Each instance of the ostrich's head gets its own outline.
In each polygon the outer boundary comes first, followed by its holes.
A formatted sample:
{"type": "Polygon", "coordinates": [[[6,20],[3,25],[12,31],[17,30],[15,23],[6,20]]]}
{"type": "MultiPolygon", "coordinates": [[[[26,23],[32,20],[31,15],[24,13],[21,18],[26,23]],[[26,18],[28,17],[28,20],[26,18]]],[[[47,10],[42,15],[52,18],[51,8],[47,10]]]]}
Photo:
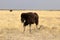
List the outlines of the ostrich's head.
{"type": "Polygon", "coordinates": [[[21,22],[24,23],[25,21],[24,13],[22,13],[21,16],[21,22]]]}

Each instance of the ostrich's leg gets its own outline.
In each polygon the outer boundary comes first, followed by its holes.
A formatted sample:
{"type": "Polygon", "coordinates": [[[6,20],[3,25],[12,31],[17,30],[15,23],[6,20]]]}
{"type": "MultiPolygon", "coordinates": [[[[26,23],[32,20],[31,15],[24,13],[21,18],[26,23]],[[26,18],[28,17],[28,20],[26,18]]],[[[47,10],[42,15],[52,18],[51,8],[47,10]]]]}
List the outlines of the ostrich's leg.
{"type": "Polygon", "coordinates": [[[38,30],[37,24],[36,27],[38,30]]]}
{"type": "Polygon", "coordinates": [[[25,25],[24,28],[23,32],[25,32],[25,25]]]}
{"type": "Polygon", "coordinates": [[[29,25],[30,29],[29,27],[29,31],[31,34],[31,24],[29,25]]]}
{"type": "Polygon", "coordinates": [[[39,29],[38,26],[38,21],[36,21],[35,24],[36,24],[36,28],[39,29]]]}
{"type": "Polygon", "coordinates": [[[24,27],[23,33],[24,32],[25,32],[26,23],[25,21],[23,28],[24,27]]]}

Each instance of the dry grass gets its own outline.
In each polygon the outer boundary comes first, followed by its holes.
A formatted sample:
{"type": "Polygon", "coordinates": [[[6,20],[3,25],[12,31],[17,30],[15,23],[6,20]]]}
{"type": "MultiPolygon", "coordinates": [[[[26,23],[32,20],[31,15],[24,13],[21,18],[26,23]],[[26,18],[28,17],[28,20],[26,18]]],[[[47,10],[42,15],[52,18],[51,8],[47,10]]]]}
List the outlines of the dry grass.
{"type": "Polygon", "coordinates": [[[17,11],[13,11],[11,12],[7,10],[2,10],[4,11],[0,11],[0,40],[60,40],[60,11],[43,11],[39,10],[41,11],[35,10],[36,11],[28,10],[24,11],[26,10],[22,11],[24,10],[20,11],[22,10],[17,11]],[[29,28],[27,25],[25,33],[23,33],[23,23],[22,25],[20,18],[21,20],[20,16],[22,12],[31,12],[29,11],[33,12],[37,12],[39,16],[39,23],[38,27],[41,27],[40,30],[37,30],[35,27],[35,25],[32,25],[32,31],[33,32],[29,33],[29,28]]]}

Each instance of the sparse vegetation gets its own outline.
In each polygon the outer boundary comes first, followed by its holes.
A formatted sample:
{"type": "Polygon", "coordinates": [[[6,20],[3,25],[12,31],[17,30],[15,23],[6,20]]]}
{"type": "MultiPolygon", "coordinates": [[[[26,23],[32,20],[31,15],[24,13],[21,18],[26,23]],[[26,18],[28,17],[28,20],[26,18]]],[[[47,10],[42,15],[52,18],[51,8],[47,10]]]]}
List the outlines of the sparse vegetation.
{"type": "Polygon", "coordinates": [[[39,16],[39,23],[38,27],[40,27],[40,30],[34,29],[36,27],[33,27],[37,25],[32,25],[32,30],[30,35],[29,31],[28,33],[29,27],[26,27],[26,30],[23,34],[22,30],[23,32],[23,26],[20,19],[22,18],[20,17],[22,12],[32,12],[32,9],[31,11],[29,10],[20,11],[20,9],[18,12],[18,10],[11,13],[12,12],[8,12],[10,11],[8,10],[4,11],[0,11],[0,40],[60,40],[60,16],[59,18],[60,14],[60,11],[38,11],[40,10],[36,11],[37,10],[34,11],[33,9],[33,12],[37,12],[39,16]]]}

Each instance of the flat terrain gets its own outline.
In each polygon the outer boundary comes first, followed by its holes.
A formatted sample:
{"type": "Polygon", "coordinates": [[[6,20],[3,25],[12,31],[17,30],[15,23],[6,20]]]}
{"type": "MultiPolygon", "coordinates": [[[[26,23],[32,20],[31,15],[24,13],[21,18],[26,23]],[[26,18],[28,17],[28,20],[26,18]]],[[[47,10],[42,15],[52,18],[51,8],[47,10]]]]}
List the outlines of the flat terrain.
{"type": "Polygon", "coordinates": [[[8,10],[0,10],[0,40],[60,40],[60,11],[45,11],[39,10],[41,11],[37,10],[16,10],[11,12],[8,10]],[[33,32],[29,33],[29,26],[26,27],[26,30],[23,34],[23,24],[22,24],[20,19],[22,18],[20,17],[22,12],[34,12],[38,13],[39,17],[39,23],[38,27],[42,27],[38,30],[38,28],[37,30],[34,23],[32,26],[32,31],[33,32]]]}

